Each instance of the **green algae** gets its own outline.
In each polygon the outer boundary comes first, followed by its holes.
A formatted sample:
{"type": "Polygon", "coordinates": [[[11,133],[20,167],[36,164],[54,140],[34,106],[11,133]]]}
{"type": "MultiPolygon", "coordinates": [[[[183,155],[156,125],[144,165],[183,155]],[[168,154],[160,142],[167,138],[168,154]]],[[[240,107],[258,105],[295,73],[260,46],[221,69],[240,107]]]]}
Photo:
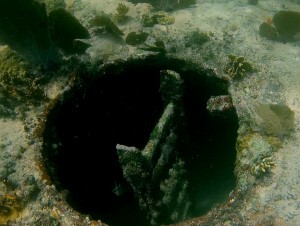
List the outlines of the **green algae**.
{"type": "Polygon", "coordinates": [[[40,101],[47,99],[44,92],[43,88],[39,84],[40,78],[36,77],[30,72],[30,68],[22,59],[18,54],[7,47],[4,50],[0,51],[0,100],[1,98],[0,107],[0,114],[5,117],[13,117],[17,114],[15,111],[19,106],[27,107],[30,105],[36,105],[40,104],[40,101]]]}
{"type": "Polygon", "coordinates": [[[159,11],[152,14],[144,14],[142,17],[142,21],[141,21],[143,26],[146,27],[151,27],[155,25],[155,24],[164,25],[170,25],[174,23],[175,21],[175,17],[163,11],[159,11]]]}
{"type": "Polygon", "coordinates": [[[299,12],[289,11],[281,11],[273,15],[273,23],[277,30],[279,34],[281,39],[288,40],[290,39],[299,32],[300,32],[300,14],[299,12]]]}
{"type": "Polygon", "coordinates": [[[125,40],[127,44],[132,45],[136,45],[143,44],[146,40],[148,36],[148,33],[144,32],[131,32],[126,36],[126,40],[125,40]]]}
{"type": "Polygon", "coordinates": [[[115,24],[110,16],[104,13],[100,14],[102,15],[97,15],[92,19],[89,22],[90,26],[98,29],[101,32],[97,32],[97,34],[106,31],[106,32],[114,34],[118,36],[122,36],[124,35],[123,31],[119,29],[119,27],[115,24]]]}
{"type": "Polygon", "coordinates": [[[229,55],[228,58],[229,58],[229,62],[227,64],[224,69],[224,72],[228,74],[228,76],[232,79],[239,79],[243,78],[246,74],[255,72],[257,70],[251,63],[247,61],[245,57],[232,55],[229,55]]]}
{"type": "Polygon", "coordinates": [[[210,38],[208,34],[204,32],[202,32],[198,29],[195,30],[189,33],[185,36],[185,45],[186,47],[197,46],[201,46],[210,40],[210,38]]]}
{"type": "Polygon", "coordinates": [[[119,23],[125,21],[128,17],[127,15],[129,11],[129,7],[122,3],[118,3],[116,10],[117,13],[114,16],[114,20],[119,23]]]}

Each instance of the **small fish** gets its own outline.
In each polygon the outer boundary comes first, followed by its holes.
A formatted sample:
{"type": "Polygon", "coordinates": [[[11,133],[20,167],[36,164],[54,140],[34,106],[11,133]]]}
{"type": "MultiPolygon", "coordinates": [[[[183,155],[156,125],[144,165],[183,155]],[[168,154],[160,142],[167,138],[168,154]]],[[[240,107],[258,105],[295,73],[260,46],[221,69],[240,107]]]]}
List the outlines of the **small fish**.
{"type": "Polygon", "coordinates": [[[118,184],[115,180],[115,186],[113,190],[111,191],[117,196],[122,196],[126,191],[126,187],[121,184],[118,184]]]}

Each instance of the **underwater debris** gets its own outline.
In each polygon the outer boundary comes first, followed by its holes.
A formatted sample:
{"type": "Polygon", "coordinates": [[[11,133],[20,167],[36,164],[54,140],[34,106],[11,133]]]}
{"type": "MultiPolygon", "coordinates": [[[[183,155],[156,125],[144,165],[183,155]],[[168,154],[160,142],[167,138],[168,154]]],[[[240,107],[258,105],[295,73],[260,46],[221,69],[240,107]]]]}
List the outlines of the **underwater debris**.
{"type": "Polygon", "coordinates": [[[277,12],[273,17],[273,23],[277,30],[279,34],[279,38],[283,39],[284,41],[292,39],[296,34],[300,32],[300,14],[299,12],[289,11],[279,11],[281,12],[277,12]]]}
{"type": "Polygon", "coordinates": [[[146,40],[148,36],[148,33],[144,32],[130,32],[127,36],[125,40],[127,44],[132,45],[136,45],[143,44],[146,40]]]}
{"type": "Polygon", "coordinates": [[[122,3],[118,3],[116,10],[117,12],[114,16],[114,20],[117,22],[121,22],[125,20],[128,17],[127,14],[129,11],[129,7],[122,3]]]}
{"type": "Polygon", "coordinates": [[[136,196],[139,200],[140,207],[144,210],[148,210],[148,216],[151,220],[151,224],[156,224],[160,223],[163,217],[169,216],[168,222],[175,222],[179,220],[185,219],[188,209],[191,204],[186,193],[187,188],[186,171],[184,168],[184,161],[178,157],[179,153],[177,149],[177,131],[181,129],[180,120],[183,115],[181,104],[182,94],[183,93],[182,86],[183,82],[178,73],[169,70],[161,71],[161,83],[160,90],[165,105],[165,109],[162,115],[150,136],[150,138],[143,150],[119,144],[116,147],[120,163],[122,167],[124,176],[132,187],[136,196]],[[159,186],[160,190],[156,190],[159,186]]]}
{"type": "Polygon", "coordinates": [[[229,61],[224,69],[224,73],[225,71],[229,76],[230,78],[235,79],[239,79],[243,78],[245,74],[255,72],[256,70],[245,58],[240,56],[240,57],[233,55],[229,55],[228,57],[230,61],[229,61]]]}
{"type": "Polygon", "coordinates": [[[170,217],[173,222],[177,222],[180,220],[185,220],[188,215],[188,211],[190,210],[191,204],[189,200],[188,194],[187,192],[189,184],[186,180],[186,171],[183,160],[180,160],[172,166],[168,173],[168,178],[160,184],[160,189],[164,194],[162,199],[162,203],[167,207],[167,211],[170,217]],[[178,194],[178,190],[180,191],[178,194]]]}
{"type": "Polygon", "coordinates": [[[109,15],[103,13],[100,15],[98,15],[89,21],[89,23],[91,27],[95,27],[97,29],[95,33],[100,34],[105,31],[109,33],[115,34],[115,35],[119,36],[123,36],[124,34],[112,20],[109,15]]]}

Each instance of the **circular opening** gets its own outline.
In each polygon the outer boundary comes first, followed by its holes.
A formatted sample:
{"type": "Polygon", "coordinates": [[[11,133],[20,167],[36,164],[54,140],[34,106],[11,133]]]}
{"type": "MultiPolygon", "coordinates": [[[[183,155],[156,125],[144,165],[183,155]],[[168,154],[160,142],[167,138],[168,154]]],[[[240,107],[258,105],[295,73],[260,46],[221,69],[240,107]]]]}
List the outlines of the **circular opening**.
{"type": "Polygon", "coordinates": [[[53,182],[59,190],[68,190],[67,201],[71,207],[80,212],[89,215],[94,219],[98,219],[110,225],[150,225],[149,213],[151,209],[141,208],[136,192],[124,176],[116,148],[117,144],[137,147],[140,151],[145,147],[153,130],[164,112],[165,107],[160,90],[160,70],[170,69],[178,72],[183,80],[183,93],[182,108],[184,112],[185,129],[183,133],[178,134],[181,145],[180,154],[185,163],[187,190],[190,204],[188,210],[178,210],[178,212],[186,212],[181,219],[168,215],[166,210],[154,224],[167,224],[204,214],[215,204],[226,200],[229,193],[235,186],[234,168],[235,156],[235,144],[237,136],[238,123],[237,116],[234,109],[216,114],[212,114],[206,109],[208,99],[212,96],[224,95],[228,94],[228,84],[215,77],[209,76],[208,72],[188,63],[175,59],[156,59],[136,60],[120,63],[116,65],[108,66],[79,87],[73,88],[59,104],[50,112],[45,129],[43,155],[46,167],[53,182]]]}

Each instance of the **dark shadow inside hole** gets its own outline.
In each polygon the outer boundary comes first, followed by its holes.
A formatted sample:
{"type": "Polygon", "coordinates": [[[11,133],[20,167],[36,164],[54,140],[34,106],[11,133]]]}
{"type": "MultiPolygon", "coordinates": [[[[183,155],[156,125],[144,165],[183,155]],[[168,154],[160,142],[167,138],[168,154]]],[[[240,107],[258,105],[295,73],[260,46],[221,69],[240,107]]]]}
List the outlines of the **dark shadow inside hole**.
{"type": "Polygon", "coordinates": [[[73,208],[82,213],[88,214],[95,219],[99,219],[110,225],[149,225],[146,214],[141,211],[132,191],[122,175],[115,148],[117,143],[133,146],[142,149],[149,139],[149,135],[163,112],[163,105],[159,91],[159,71],[163,69],[173,69],[182,75],[185,84],[184,105],[187,122],[188,138],[186,149],[182,151],[189,177],[192,206],[189,217],[198,216],[205,213],[216,203],[224,201],[235,185],[235,178],[233,173],[235,158],[235,145],[237,134],[238,123],[235,111],[214,115],[209,114],[206,109],[206,102],[212,96],[227,94],[227,84],[219,79],[208,76],[205,71],[191,66],[182,61],[166,59],[151,59],[140,61],[132,61],[121,63],[117,66],[106,68],[103,73],[86,84],[81,88],[74,88],[62,102],[58,104],[48,116],[44,137],[44,149],[43,154],[50,177],[56,186],[60,189],[69,191],[68,202],[73,208]],[[116,194],[114,188],[118,188],[122,194],[116,194]]]}
{"type": "Polygon", "coordinates": [[[140,211],[132,193],[123,178],[115,148],[116,144],[120,143],[130,146],[134,146],[142,149],[161,114],[163,109],[162,101],[159,91],[159,78],[151,69],[143,71],[132,68],[123,73],[117,75],[109,74],[94,80],[83,89],[77,90],[61,104],[55,108],[49,117],[45,137],[45,145],[48,158],[53,169],[54,180],[60,189],[65,189],[69,191],[68,201],[74,208],[83,213],[89,214],[94,218],[98,218],[112,225],[120,225],[121,221],[125,225],[145,225],[141,220],[145,220],[144,214],[140,211]],[[125,192],[121,195],[115,194],[114,189],[119,185],[125,192]]]}
{"type": "Polygon", "coordinates": [[[235,187],[236,183],[234,175],[234,165],[236,158],[235,146],[236,142],[238,126],[238,120],[235,108],[229,111],[216,114],[209,113],[206,109],[207,100],[212,96],[223,95],[228,93],[223,90],[216,90],[211,81],[201,79],[197,73],[190,72],[185,80],[186,86],[186,91],[184,100],[189,140],[188,148],[185,154],[186,162],[186,166],[190,176],[189,181],[191,185],[190,191],[194,201],[191,212],[191,216],[195,217],[204,214],[209,211],[214,204],[226,201],[231,190],[235,187]]]}

